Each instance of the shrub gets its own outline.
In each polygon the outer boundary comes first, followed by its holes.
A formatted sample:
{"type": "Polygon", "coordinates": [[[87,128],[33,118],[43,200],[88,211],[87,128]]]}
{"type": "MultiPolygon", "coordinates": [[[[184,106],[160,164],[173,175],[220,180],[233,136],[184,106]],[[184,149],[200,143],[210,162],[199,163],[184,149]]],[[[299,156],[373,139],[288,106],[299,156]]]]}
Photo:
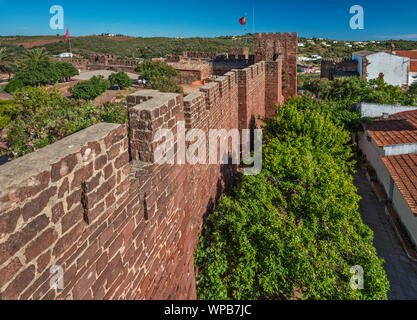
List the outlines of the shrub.
{"type": "Polygon", "coordinates": [[[147,80],[146,87],[147,88],[158,90],[162,92],[182,93],[183,91],[182,87],[178,86],[176,80],[178,73],[176,69],[171,66],[159,61],[145,61],[134,70],[141,72],[142,77],[147,80]]]}
{"type": "Polygon", "coordinates": [[[128,119],[128,114],[126,104],[107,103],[102,106],[97,106],[90,102],[71,100],[61,96],[59,92],[47,90],[42,88],[26,87],[17,92],[15,97],[22,112],[6,125],[9,129],[7,137],[8,150],[2,151],[2,155],[7,155],[15,158],[34,151],[63,138],[68,135],[102,121],[116,123],[126,123],[128,119]]]}
{"type": "Polygon", "coordinates": [[[346,100],[353,104],[360,102],[378,103],[385,104],[392,104],[399,103],[405,105],[416,105],[417,101],[417,96],[401,90],[399,87],[386,84],[383,79],[373,79],[368,82],[362,78],[354,77],[350,77],[346,78],[340,78],[330,81],[327,79],[312,79],[304,81],[301,88],[309,92],[314,93],[322,100],[346,100]]]}
{"type": "Polygon", "coordinates": [[[72,77],[79,74],[78,70],[70,63],[66,62],[57,62],[56,61],[55,66],[58,70],[62,79],[68,80],[72,77]]]}
{"type": "Polygon", "coordinates": [[[8,93],[12,93],[16,92],[16,91],[24,86],[22,81],[21,81],[17,79],[12,79],[6,86],[4,89],[4,91],[8,93]]]}
{"type": "Polygon", "coordinates": [[[417,81],[416,81],[410,85],[408,91],[409,94],[417,95],[417,81]]]}
{"type": "Polygon", "coordinates": [[[175,79],[163,76],[161,77],[155,77],[150,79],[146,84],[146,88],[157,90],[163,92],[182,93],[183,91],[182,87],[178,86],[175,80],[175,79]]]}
{"type": "Polygon", "coordinates": [[[111,74],[109,77],[109,79],[111,86],[116,86],[121,89],[130,87],[131,85],[132,87],[132,81],[129,77],[125,72],[121,71],[121,72],[111,74]]]}
{"type": "Polygon", "coordinates": [[[14,79],[20,80],[24,85],[36,86],[37,85],[54,83],[58,81],[62,81],[67,80],[71,77],[78,74],[78,70],[71,64],[66,62],[54,62],[47,60],[41,60],[39,61],[31,61],[27,62],[26,66],[15,74],[14,79]]]}
{"type": "Polygon", "coordinates": [[[348,161],[352,155],[349,142],[349,133],[341,126],[331,120],[330,116],[315,110],[306,109],[301,111],[294,102],[277,109],[277,116],[266,124],[266,143],[263,150],[263,171],[257,176],[243,176],[237,189],[229,196],[224,196],[213,214],[208,215],[195,255],[195,262],[199,272],[197,278],[197,296],[201,299],[386,299],[389,283],[382,265],[383,261],[378,258],[372,245],[373,233],[362,221],[357,211],[359,198],[352,180],[353,162],[348,161]],[[351,267],[359,264],[364,270],[364,290],[354,290],[350,287],[351,267]]]}
{"type": "Polygon", "coordinates": [[[154,61],[144,60],[135,70],[136,72],[140,72],[142,77],[147,80],[149,80],[156,77],[164,77],[173,78],[178,76],[178,73],[176,69],[169,65],[160,61],[154,61]]]}
{"type": "Polygon", "coordinates": [[[16,118],[22,111],[21,105],[17,103],[13,100],[0,100],[0,130],[4,128],[11,120],[16,118]]]}
{"type": "Polygon", "coordinates": [[[94,76],[88,81],[80,82],[71,88],[69,90],[74,98],[78,99],[91,100],[99,96],[103,93],[110,88],[110,83],[107,79],[106,81],[103,76],[94,76]]]}

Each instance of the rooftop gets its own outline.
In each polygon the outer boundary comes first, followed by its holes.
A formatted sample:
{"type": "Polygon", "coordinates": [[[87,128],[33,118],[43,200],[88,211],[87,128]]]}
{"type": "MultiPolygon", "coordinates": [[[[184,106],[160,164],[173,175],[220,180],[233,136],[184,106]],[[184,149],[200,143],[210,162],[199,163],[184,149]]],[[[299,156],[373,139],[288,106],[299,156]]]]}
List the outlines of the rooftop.
{"type": "Polygon", "coordinates": [[[363,50],[361,51],[353,52],[353,54],[359,56],[364,57],[372,54],[379,53],[375,51],[363,50]]]}
{"type": "Polygon", "coordinates": [[[417,109],[412,111],[401,112],[392,115],[386,119],[382,119],[374,120],[370,123],[363,123],[365,129],[379,147],[391,145],[404,144],[417,143],[417,109]]]}
{"type": "Polygon", "coordinates": [[[168,62],[167,64],[178,70],[196,70],[200,71],[205,69],[210,65],[206,62],[196,61],[187,61],[183,62],[168,62]]]}
{"type": "Polygon", "coordinates": [[[410,208],[412,213],[417,216],[417,154],[406,154],[395,156],[383,157],[382,160],[386,166],[389,171],[391,176],[404,198],[410,208]]]}

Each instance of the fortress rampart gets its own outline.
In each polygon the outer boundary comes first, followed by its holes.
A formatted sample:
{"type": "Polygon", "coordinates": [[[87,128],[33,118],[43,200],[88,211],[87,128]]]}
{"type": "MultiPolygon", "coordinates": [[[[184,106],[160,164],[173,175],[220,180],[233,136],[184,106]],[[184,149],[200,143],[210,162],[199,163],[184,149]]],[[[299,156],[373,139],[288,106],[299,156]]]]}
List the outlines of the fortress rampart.
{"type": "MultiPolygon", "coordinates": [[[[247,68],[230,71],[187,96],[150,90],[142,90],[128,96],[130,135],[126,126],[102,123],[80,131],[42,149],[0,166],[0,299],[196,299],[193,253],[196,247],[204,216],[214,209],[224,191],[232,185],[237,166],[232,164],[192,164],[187,163],[159,164],[155,161],[156,135],[159,129],[170,129],[174,134],[174,159],[180,159],[182,152],[176,137],[182,132],[197,128],[203,130],[207,137],[210,129],[242,129],[262,126],[259,118],[274,114],[273,107],[284,100],[280,87],[283,62],[282,58],[273,61],[261,61],[247,68]],[[50,280],[55,275],[54,266],[58,266],[63,271],[63,287],[55,289],[50,287],[50,280]]],[[[230,149],[225,151],[217,144],[218,156],[232,157],[230,149]]]]}

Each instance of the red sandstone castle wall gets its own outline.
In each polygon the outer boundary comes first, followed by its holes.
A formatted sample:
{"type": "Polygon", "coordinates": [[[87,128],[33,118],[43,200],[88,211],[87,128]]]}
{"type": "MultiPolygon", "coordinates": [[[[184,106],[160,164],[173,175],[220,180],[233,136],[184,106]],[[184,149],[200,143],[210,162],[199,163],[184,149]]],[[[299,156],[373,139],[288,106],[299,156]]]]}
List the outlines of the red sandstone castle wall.
{"type": "Polygon", "coordinates": [[[159,128],[177,129],[177,121],[185,119],[187,128],[200,128],[207,132],[209,128],[238,128],[238,91],[237,74],[232,72],[183,99],[181,95],[144,90],[129,97],[131,136],[130,142],[132,161],[129,160],[127,131],[122,125],[99,124],[79,132],[45,148],[0,167],[1,196],[0,231],[0,298],[5,299],[143,299],[184,299],[195,298],[195,282],[193,254],[202,225],[202,218],[217,202],[234,167],[226,165],[158,165],[153,163],[154,135],[159,128]],[[64,290],[50,290],[51,265],[61,265],[64,271],[64,290]]]}
{"type": "Polygon", "coordinates": [[[251,128],[255,127],[260,128],[262,124],[258,117],[265,118],[265,82],[266,78],[265,73],[265,62],[261,62],[247,68],[238,71],[239,90],[239,129],[251,128]]]}
{"type": "Polygon", "coordinates": [[[281,57],[276,61],[265,62],[266,75],[265,88],[265,118],[271,118],[275,116],[275,109],[277,105],[284,103],[284,100],[282,88],[282,60],[281,57]]]}
{"type": "MultiPolygon", "coordinates": [[[[0,299],[192,299],[196,297],[193,253],[202,227],[203,216],[214,208],[236,167],[232,165],[209,165],[169,164],[159,165],[154,162],[155,136],[157,130],[163,128],[178,132],[177,121],[184,120],[186,129],[200,128],[208,135],[208,129],[242,129],[251,126],[252,118],[259,127],[258,116],[270,115],[273,106],[283,100],[280,89],[282,60],[261,62],[242,70],[234,70],[185,97],[181,95],[144,90],[128,96],[130,120],[130,141],[125,127],[113,124],[101,124],[90,127],[42,149],[6,164],[0,167],[0,299]],[[51,277],[50,266],[61,265],[64,272],[64,290],[51,289],[49,284],[51,277]]],[[[178,143],[174,152],[178,155],[178,143]]]]}

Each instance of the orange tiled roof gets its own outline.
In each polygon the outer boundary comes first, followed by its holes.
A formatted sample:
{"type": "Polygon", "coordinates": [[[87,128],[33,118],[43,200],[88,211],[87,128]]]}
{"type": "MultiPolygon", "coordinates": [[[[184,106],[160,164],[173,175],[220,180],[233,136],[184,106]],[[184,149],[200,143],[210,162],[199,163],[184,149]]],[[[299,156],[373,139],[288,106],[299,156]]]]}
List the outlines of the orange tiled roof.
{"type": "Polygon", "coordinates": [[[400,55],[398,56],[409,57],[411,59],[417,59],[417,51],[395,51],[395,54],[400,55]]]}
{"type": "Polygon", "coordinates": [[[410,72],[417,72],[417,51],[396,51],[395,53],[400,56],[404,57],[408,57],[411,59],[410,64],[410,72]]]}
{"type": "Polygon", "coordinates": [[[406,154],[404,155],[384,157],[382,159],[384,163],[390,172],[391,176],[404,198],[411,210],[413,214],[417,216],[417,154],[406,154]]]}
{"type": "Polygon", "coordinates": [[[385,119],[374,120],[370,123],[364,123],[365,129],[379,147],[390,145],[414,143],[417,143],[417,110],[409,111],[393,114],[389,118],[385,119]]]}

